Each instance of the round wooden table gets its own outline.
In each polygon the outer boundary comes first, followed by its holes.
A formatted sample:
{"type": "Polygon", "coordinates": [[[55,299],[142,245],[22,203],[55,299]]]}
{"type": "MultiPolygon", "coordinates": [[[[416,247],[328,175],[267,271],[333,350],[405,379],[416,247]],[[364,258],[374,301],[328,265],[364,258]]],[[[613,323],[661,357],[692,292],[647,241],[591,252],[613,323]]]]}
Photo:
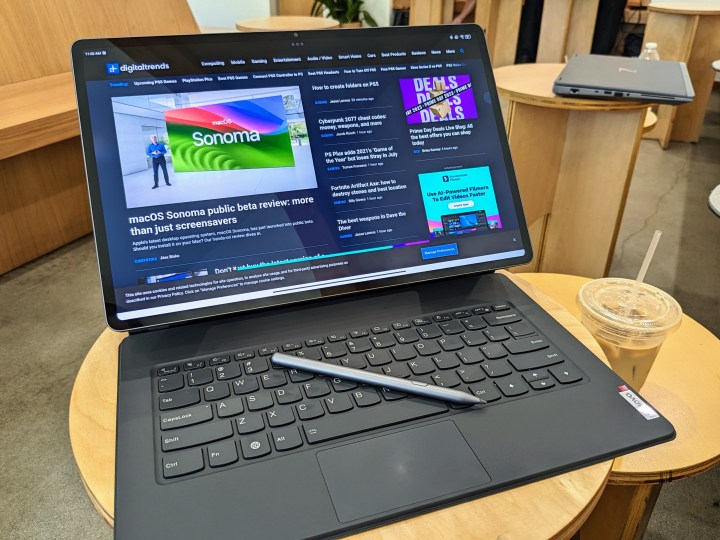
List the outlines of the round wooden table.
{"type": "MultiPolygon", "coordinates": [[[[571,538],[587,518],[602,495],[612,465],[609,461],[511,490],[422,515],[359,534],[358,538],[381,538],[385,539],[470,537],[481,538],[571,538]]],[[[92,347],[78,373],[72,393],[69,414],[69,429],[72,448],[84,484],[94,506],[109,524],[113,525],[117,365],[117,346],[126,335],[106,330],[92,347]]],[[[583,326],[564,308],[532,284],[533,275],[526,275],[530,282],[514,277],[515,281],[530,294],[562,324],[596,354],[604,358],[602,351],[583,326]]]]}
{"type": "Polygon", "coordinates": [[[564,64],[521,64],[494,69],[499,95],[507,106],[505,112],[506,128],[535,256],[534,262],[521,269],[527,271],[557,272],[594,277],[607,275],[649,104],[644,103],[572,98],[557,96],[552,92],[553,83],[563,68],[564,64]]]}
{"type": "Polygon", "coordinates": [[[266,17],[247,19],[241,19],[236,22],[236,28],[241,31],[276,31],[309,30],[317,30],[335,28],[339,27],[339,22],[334,19],[320,17],[300,16],[271,16],[266,17]]]}
{"type": "Polygon", "coordinates": [[[682,61],[686,63],[695,93],[694,102],[678,106],[661,105],[658,110],[658,122],[655,128],[646,134],[646,138],[657,139],[663,148],[667,147],[670,141],[698,142],[702,130],[704,117],[716,74],[711,67],[712,62],[720,57],[720,2],[681,2],[653,0],[648,8],[648,19],[644,35],[644,42],[658,42],[658,50],[661,60],[682,61]]]}
{"type": "MultiPolygon", "coordinates": [[[[689,477],[708,470],[720,463],[720,423],[717,416],[720,409],[720,339],[685,314],[679,329],[668,337],[661,349],[641,393],[658,411],[671,421],[678,433],[675,440],[621,457],[615,460],[607,487],[599,503],[581,530],[581,540],[630,539],[641,538],[663,483],[689,477]]],[[[520,274],[537,289],[549,295],[577,318],[581,315],[574,298],[580,286],[588,280],[582,277],[552,274],[520,274]]]]}

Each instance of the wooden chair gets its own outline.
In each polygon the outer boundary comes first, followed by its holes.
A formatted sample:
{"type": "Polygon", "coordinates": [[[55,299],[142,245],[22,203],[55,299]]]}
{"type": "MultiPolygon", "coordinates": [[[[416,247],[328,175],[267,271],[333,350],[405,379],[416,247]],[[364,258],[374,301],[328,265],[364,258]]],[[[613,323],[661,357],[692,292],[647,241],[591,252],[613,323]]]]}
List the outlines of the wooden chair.
{"type": "Polygon", "coordinates": [[[155,0],[150,10],[147,1],[131,0],[116,2],[102,0],[4,0],[0,25],[0,135],[0,275],[90,232],[91,228],[73,84],[70,72],[70,45],[79,38],[182,33],[198,33],[198,28],[185,0],[155,0]]]}

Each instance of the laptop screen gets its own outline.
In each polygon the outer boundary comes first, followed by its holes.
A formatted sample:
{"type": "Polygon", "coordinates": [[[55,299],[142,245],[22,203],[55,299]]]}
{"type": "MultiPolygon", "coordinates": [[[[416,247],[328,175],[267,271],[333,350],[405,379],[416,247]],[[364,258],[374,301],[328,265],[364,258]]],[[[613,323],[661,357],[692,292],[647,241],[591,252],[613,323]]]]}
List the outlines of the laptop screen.
{"type": "Polygon", "coordinates": [[[475,25],[87,40],[74,44],[73,58],[88,179],[108,323],[117,330],[171,323],[374,288],[494,269],[530,261],[531,253],[482,31],[475,25]]]}

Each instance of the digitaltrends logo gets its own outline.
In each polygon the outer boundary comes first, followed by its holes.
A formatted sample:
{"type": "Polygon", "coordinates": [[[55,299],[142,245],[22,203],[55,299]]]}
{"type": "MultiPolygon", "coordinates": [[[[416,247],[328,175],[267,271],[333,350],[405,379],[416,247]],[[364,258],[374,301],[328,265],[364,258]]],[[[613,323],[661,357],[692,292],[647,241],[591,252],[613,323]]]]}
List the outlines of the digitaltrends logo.
{"type": "Polygon", "coordinates": [[[125,72],[129,74],[138,71],[165,70],[169,70],[170,66],[168,63],[164,62],[159,64],[130,64],[106,63],[106,73],[109,75],[117,75],[121,72],[125,72]]]}
{"type": "Polygon", "coordinates": [[[120,70],[119,64],[117,63],[107,63],[106,66],[106,73],[109,75],[115,75],[119,74],[120,70]]]}

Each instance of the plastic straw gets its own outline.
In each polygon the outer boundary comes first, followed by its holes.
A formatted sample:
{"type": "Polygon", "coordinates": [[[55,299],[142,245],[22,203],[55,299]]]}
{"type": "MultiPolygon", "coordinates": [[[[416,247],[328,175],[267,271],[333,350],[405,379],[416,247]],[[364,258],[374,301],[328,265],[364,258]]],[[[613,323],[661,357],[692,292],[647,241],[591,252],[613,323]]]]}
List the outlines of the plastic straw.
{"type": "Polygon", "coordinates": [[[644,260],[642,264],[639,272],[636,279],[637,284],[643,282],[649,266],[653,257],[659,241],[662,234],[662,230],[656,230],[650,244],[644,260]]]}

